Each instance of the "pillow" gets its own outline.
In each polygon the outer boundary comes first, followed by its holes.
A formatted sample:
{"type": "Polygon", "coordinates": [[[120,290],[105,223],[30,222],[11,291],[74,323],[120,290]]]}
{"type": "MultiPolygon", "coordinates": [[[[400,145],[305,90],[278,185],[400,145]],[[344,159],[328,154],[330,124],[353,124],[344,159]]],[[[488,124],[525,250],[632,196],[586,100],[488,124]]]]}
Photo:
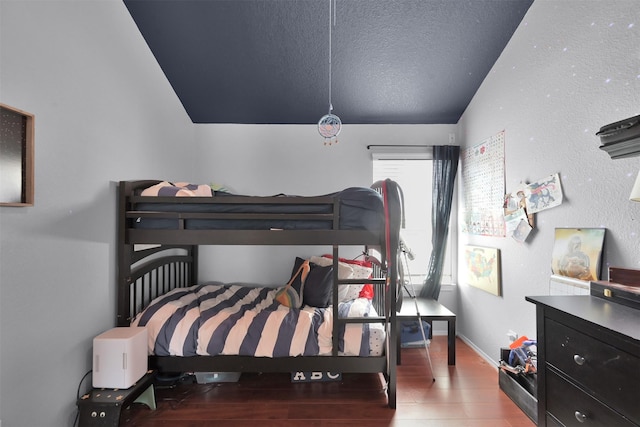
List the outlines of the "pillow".
{"type": "Polygon", "coordinates": [[[285,306],[292,308],[300,308],[303,303],[303,290],[306,279],[310,271],[309,261],[300,258],[296,258],[290,279],[288,283],[276,293],[275,300],[285,306]]]}
{"type": "Polygon", "coordinates": [[[314,307],[321,308],[326,308],[332,304],[333,288],[333,266],[320,266],[314,263],[310,263],[310,271],[304,284],[303,297],[303,304],[314,307]]]}
{"type": "MultiPolygon", "coordinates": [[[[360,261],[354,260],[351,265],[354,271],[352,279],[361,279],[372,278],[373,268],[371,263],[367,261],[360,261]]],[[[364,284],[361,288],[359,293],[359,297],[368,299],[372,300],[374,296],[374,289],[372,284],[364,284]]]]}
{"type": "MultiPolygon", "coordinates": [[[[369,284],[341,286],[347,289],[344,294],[339,294],[340,302],[344,302],[358,298],[366,298],[372,301],[374,294],[374,290],[373,285],[369,284]]],[[[368,261],[344,259],[346,258],[340,258],[339,261],[344,263],[352,268],[352,273],[349,279],[363,279],[370,278],[373,272],[372,263],[368,261]]],[[[332,260],[332,255],[323,255],[323,257],[332,260]]]]}
{"type": "MultiPolygon", "coordinates": [[[[344,302],[350,300],[353,292],[357,294],[361,291],[362,285],[339,285],[338,298],[339,302],[344,302]],[[352,290],[352,287],[357,287],[357,290],[352,290]]],[[[353,268],[346,263],[340,261],[338,264],[338,279],[340,280],[352,278],[353,272],[353,268]]],[[[322,256],[312,256],[309,262],[322,266],[332,266],[334,261],[330,258],[322,256]]]]}
{"type": "Polygon", "coordinates": [[[213,190],[215,194],[215,192],[229,193],[230,194],[234,192],[229,188],[224,186],[225,185],[214,183],[213,182],[209,185],[212,191],[213,190]]]}
{"type": "MultiPolygon", "coordinates": [[[[350,278],[353,272],[353,268],[345,262],[339,261],[338,266],[338,278],[342,280],[342,279],[346,279],[350,278]]],[[[319,266],[332,266],[334,261],[330,258],[322,256],[312,256],[309,260],[310,262],[319,266]]]]}

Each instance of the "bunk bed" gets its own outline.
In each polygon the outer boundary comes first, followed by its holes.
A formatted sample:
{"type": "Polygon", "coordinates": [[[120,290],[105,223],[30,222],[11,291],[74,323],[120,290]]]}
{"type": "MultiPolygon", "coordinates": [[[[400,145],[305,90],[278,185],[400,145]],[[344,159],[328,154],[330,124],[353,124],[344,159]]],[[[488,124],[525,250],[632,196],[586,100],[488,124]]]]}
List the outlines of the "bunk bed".
{"type": "MultiPolygon", "coordinates": [[[[193,303],[197,300],[211,301],[207,307],[226,307],[215,313],[243,310],[248,306],[270,306],[270,312],[283,310],[286,316],[320,318],[325,328],[329,328],[323,351],[303,345],[298,353],[277,352],[271,349],[253,354],[241,351],[231,354],[226,347],[209,343],[194,350],[185,350],[184,341],[195,341],[193,324],[182,327],[191,335],[175,346],[150,344],[149,366],[161,372],[291,372],[380,373],[385,380],[389,407],[396,407],[397,330],[395,317],[399,275],[398,268],[399,234],[402,221],[402,195],[399,186],[392,180],[377,181],[369,188],[352,188],[322,196],[247,196],[218,192],[203,196],[197,189],[184,198],[171,194],[173,184],[155,180],[121,181],[118,188],[118,283],[117,326],[148,326],[144,323],[156,312],[164,310],[160,304],[163,300],[180,307],[171,310],[193,313],[193,303]],[[325,259],[329,259],[331,292],[324,307],[280,307],[273,299],[280,301],[284,290],[301,281],[303,260],[296,260],[289,285],[281,288],[246,288],[242,285],[198,281],[198,248],[202,245],[250,245],[326,246],[332,249],[325,259]],[[361,327],[363,331],[382,331],[382,351],[347,352],[345,343],[347,328],[361,327]],[[346,261],[341,255],[341,249],[361,246],[363,256],[373,267],[372,275],[353,278],[339,274],[346,261]],[[351,315],[344,315],[343,289],[354,285],[370,287],[371,295],[365,295],[372,310],[357,310],[351,315]],[[224,306],[221,294],[229,294],[237,301],[224,306]],[[161,189],[149,196],[149,189],[161,189]]],[[[155,337],[164,334],[165,323],[149,333],[155,337]]],[[[311,325],[309,335],[315,335],[320,327],[311,325]]],[[[221,336],[227,339],[228,327],[221,336]]]]}

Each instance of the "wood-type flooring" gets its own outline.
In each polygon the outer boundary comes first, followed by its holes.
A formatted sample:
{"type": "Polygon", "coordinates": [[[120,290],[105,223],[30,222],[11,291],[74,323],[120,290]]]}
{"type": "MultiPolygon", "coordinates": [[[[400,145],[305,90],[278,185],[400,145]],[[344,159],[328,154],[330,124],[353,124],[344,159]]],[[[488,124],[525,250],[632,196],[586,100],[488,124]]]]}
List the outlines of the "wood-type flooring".
{"type": "Polygon", "coordinates": [[[402,364],[398,368],[397,395],[397,409],[388,408],[382,379],[379,374],[344,374],[341,382],[311,383],[291,383],[290,374],[243,374],[237,383],[194,384],[189,377],[172,386],[159,386],[155,389],[157,408],[154,412],[138,402],[123,410],[120,425],[124,427],[239,427],[244,426],[267,427],[508,427],[533,427],[534,423],[499,389],[497,368],[485,360],[458,338],[456,366],[447,366],[446,336],[434,336],[429,348],[435,378],[434,382],[423,349],[402,349],[402,364]]]}

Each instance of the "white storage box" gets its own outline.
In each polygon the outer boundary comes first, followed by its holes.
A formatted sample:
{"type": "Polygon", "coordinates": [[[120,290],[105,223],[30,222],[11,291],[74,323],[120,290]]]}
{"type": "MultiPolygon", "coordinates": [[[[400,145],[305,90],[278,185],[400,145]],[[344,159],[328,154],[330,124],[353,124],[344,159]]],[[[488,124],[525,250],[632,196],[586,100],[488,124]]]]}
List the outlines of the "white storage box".
{"type": "Polygon", "coordinates": [[[147,330],[143,327],[118,327],[107,331],[95,337],[93,341],[93,376],[92,383],[94,388],[113,388],[128,389],[144,376],[148,369],[147,340],[147,330]]]}

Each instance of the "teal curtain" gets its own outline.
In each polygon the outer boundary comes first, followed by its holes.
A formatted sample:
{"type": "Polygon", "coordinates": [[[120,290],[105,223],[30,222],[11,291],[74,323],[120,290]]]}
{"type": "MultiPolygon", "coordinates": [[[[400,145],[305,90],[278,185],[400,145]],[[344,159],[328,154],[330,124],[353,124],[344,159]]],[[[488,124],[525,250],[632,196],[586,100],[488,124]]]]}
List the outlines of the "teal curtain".
{"type": "Polygon", "coordinates": [[[433,178],[432,201],[432,252],[430,257],[428,273],[420,293],[420,297],[438,300],[441,287],[442,270],[445,256],[446,244],[449,226],[454,186],[459,160],[460,146],[433,146],[433,178]]]}

